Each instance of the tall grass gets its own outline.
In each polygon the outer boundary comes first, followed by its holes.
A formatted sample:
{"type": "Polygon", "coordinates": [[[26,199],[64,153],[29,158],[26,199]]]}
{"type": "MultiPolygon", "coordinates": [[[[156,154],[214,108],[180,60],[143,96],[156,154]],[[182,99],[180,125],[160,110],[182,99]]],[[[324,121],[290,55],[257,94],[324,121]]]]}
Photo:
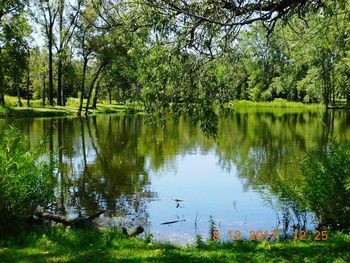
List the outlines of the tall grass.
{"type": "Polygon", "coordinates": [[[301,169],[304,176],[304,185],[301,190],[300,197],[307,208],[316,213],[319,220],[322,225],[330,225],[334,228],[350,228],[350,143],[340,143],[332,141],[324,147],[315,150],[305,157],[301,164],[301,169]]]}
{"type": "Polygon", "coordinates": [[[44,159],[40,160],[41,151],[44,145],[44,140],[38,145],[31,150],[28,141],[17,128],[11,126],[0,132],[0,216],[0,230],[6,231],[8,226],[14,226],[21,223],[21,221],[31,217],[38,206],[45,206],[54,199],[54,194],[53,190],[55,181],[53,174],[55,162],[44,159]]]}

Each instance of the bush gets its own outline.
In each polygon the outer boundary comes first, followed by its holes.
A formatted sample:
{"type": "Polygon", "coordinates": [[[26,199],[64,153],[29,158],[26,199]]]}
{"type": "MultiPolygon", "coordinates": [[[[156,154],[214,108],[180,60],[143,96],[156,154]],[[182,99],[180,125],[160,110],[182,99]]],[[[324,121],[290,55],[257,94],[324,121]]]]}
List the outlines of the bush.
{"type": "Polygon", "coordinates": [[[326,147],[314,151],[302,161],[301,168],[305,181],[302,190],[302,198],[305,206],[314,212],[322,225],[331,225],[335,228],[350,228],[350,143],[342,143],[332,142],[326,147]]]}
{"type": "Polygon", "coordinates": [[[20,131],[12,126],[0,132],[0,222],[1,225],[24,219],[31,217],[39,205],[45,207],[54,199],[54,171],[55,163],[44,158],[39,158],[44,144],[43,140],[39,146],[32,148],[36,150],[30,150],[28,140],[24,138],[20,131]]]}

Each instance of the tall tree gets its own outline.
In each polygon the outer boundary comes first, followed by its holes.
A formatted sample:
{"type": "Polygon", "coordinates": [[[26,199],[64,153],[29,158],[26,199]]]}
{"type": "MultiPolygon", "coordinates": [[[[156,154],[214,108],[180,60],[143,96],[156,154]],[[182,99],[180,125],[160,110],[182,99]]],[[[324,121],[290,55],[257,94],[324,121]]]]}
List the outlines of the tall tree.
{"type": "Polygon", "coordinates": [[[57,48],[57,56],[58,54],[57,63],[57,105],[64,106],[64,90],[63,79],[62,81],[63,76],[64,60],[69,49],[67,48],[71,41],[76,27],[76,21],[79,16],[81,6],[83,2],[82,0],[78,0],[75,6],[70,6],[70,9],[66,8],[67,4],[65,0],[59,0],[59,44],[57,48]]]}
{"type": "Polygon", "coordinates": [[[27,37],[31,34],[27,20],[24,13],[21,13],[11,17],[7,22],[4,28],[3,33],[5,42],[4,49],[6,52],[2,54],[3,58],[2,64],[6,66],[5,74],[6,73],[9,80],[8,83],[12,86],[12,90],[17,96],[18,100],[18,104],[21,108],[22,104],[21,99],[21,87],[24,79],[24,75],[27,71],[27,62],[28,64],[27,55],[28,41],[27,37]]]}
{"type": "Polygon", "coordinates": [[[63,48],[63,22],[64,24],[63,17],[65,5],[65,0],[59,0],[59,45],[57,53],[58,55],[58,63],[57,82],[57,105],[62,106],[62,76],[63,60],[62,56],[63,48]]]}
{"type": "Polygon", "coordinates": [[[81,16],[79,18],[76,22],[76,28],[77,28],[75,36],[76,46],[77,51],[78,49],[78,55],[80,55],[83,61],[82,78],[80,86],[80,97],[79,108],[77,114],[80,117],[83,107],[83,102],[85,95],[85,89],[87,76],[88,66],[89,61],[93,52],[93,46],[91,43],[94,33],[94,27],[86,20],[93,21],[96,17],[88,6],[84,6],[81,12],[81,16]]]}
{"type": "Polygon", "coordinates": [[[54,27],[56,20],[58,14],[60,9],[60,2],[53,0],[39,0],[38,3],[43,16],[42,24],[44,27],[45,34],[47,39],[48,55],[49,78],[48,93],[49,104],[52,106],[54,105],[54,96],[53,65],[53,58],[54,36],[54,27]]]}
{"type": "Polygon", "coordinates": [[[4,16],[8,16],[12,17],[17,15],[21,12],[22,12],[27,2],[27,0],[8,0],[6,1],[1,1],[0,4],[0,106],[5,106],[5,104],[4,95],[5,95],[4,88],[5,85],[4,80],[3,55],[3,50],[5,42],[3,38],[3,33],[4,27],[9,19],[4,20],[4,16]]]}

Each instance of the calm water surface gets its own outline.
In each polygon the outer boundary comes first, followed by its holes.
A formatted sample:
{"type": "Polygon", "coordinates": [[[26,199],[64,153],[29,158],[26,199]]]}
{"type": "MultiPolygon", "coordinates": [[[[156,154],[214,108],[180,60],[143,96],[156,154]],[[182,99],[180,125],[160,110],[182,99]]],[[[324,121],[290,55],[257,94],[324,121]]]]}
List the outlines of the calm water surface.
{"type": "Polygon", "coordinates": [[[56,153],[61,168],[58,174],[57,201],[55,212],[72,216],[90,214],[102,209],[108,210],[99,220],[99,224],[106,225],[122,224],[128,227],[141,225],[157,239],[182,243],[193,242],[197,233],[207,238],[209,217],[212,216],[225,239],[229,230],[240,230],[243,236],[247,236],[250,230],[272,231],[277,228],[283,229],[288,221],[288,227],[301,222],[311,229],[315,223],[312,213],[300,214],[287,202],[281,202],[275,195],[280,177],[296,184],[300,177],[298,162],[312,147],[325,144],[329,138],[336,138],[341,141],[350,140],[350,114],[344,111],[322,112],[307,112],[293,113],[286,111],[262,112],[252,111],[248,112],[235,112],[218,117],[215,125],[217,132],[215,136],[204,131],[205,125],[194,125],[191,117],[183,116],[176,120],[169,117],[162,126],[152,126],[144,117],[107,115],[80,119],[76,118],[0,120],[0,128],[9,124],[15,124],[22,128],[24,134],[29,135],[32,148],[44,135],[49,142],[46,151],[56,153]],[[172,221],[179,221],[172,224],[161,224],[172,221]]]}

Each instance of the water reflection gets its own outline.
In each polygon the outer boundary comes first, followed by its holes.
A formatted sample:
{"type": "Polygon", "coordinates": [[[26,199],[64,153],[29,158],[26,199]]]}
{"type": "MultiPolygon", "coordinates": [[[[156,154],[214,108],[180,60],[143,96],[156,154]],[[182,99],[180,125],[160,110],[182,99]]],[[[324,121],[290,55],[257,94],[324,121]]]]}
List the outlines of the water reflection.
{"type": "Polygon", "coordinates": [[[176,235],[183,241],[187,238],[194,237],[195,224],[204,236],[207,232],[209,215],[213,216],[224,230],[235,228],[242,230],[269,230],[279,225],[283,229],[295,226],[304,226],[310,222],[308,214],[297,210],[287,199],[282,203],[275,199],[281,188],[281,178],[292,183],[297,187],[300,182],[299,161],[307,151],[317,145],[324,146],[332,136],[342,141],[350,139],[349,113],[341,111],[320,112],[254,111],[232,112],[228,111],[200,110],[193,108],[186,114],[178,114],[175,119],[168,115],[161,115],[161,125],[149,125],[157,123],[157,119],[135,116],[96,116],[85,119],[70,118],[54,119],[28,119],[0,122],[0,127],[11,122],[16,122],[29,137],[33,146],[45,133],[49,140],[47,153],[58,153],[60,171],[58,179],[56,212],[71,215],[84,215],[93,213],[101,209],[107,209],[107,217],[126,217],[135,224],[142,224],[163,238],[176,235]],[[173,199],[183,200],[177,207],[173,199]],[[175,225],[160,223],[178,221],[175,225]]]}

